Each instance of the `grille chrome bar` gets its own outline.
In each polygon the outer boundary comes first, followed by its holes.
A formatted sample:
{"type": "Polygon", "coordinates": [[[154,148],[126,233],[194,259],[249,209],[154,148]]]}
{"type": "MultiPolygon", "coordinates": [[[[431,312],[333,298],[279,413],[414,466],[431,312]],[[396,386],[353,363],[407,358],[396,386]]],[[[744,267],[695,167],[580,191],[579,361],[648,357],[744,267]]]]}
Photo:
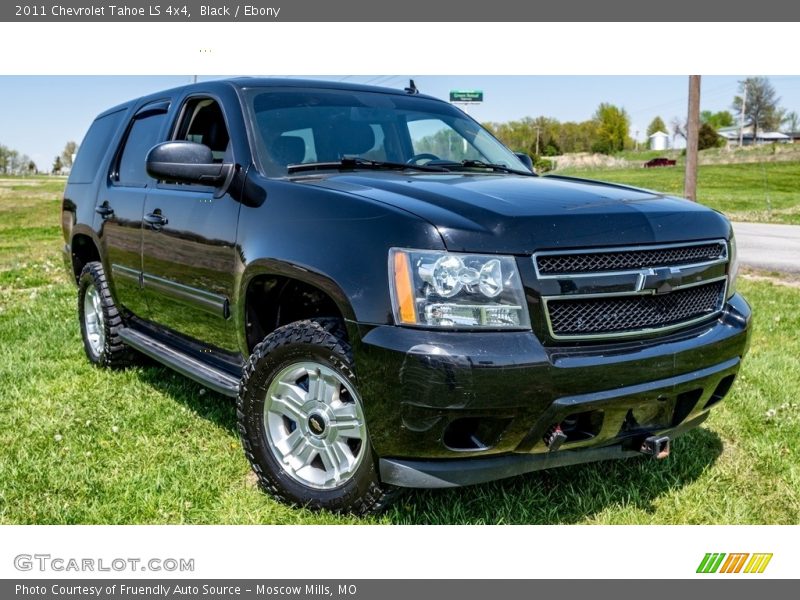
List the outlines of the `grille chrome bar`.
{"type": "Polygon", "coordinates": [[[548,333],[555,340],[597,340],[665,333],[710,319],[723,310],[728,291],[724,266],[728,261],[728,248],[726,240],[707,240],[699,242],[653,246],[617,247],[582,250],[538,252],[532,256],[537,276],[548,289],[541,297],[548,333]]]}

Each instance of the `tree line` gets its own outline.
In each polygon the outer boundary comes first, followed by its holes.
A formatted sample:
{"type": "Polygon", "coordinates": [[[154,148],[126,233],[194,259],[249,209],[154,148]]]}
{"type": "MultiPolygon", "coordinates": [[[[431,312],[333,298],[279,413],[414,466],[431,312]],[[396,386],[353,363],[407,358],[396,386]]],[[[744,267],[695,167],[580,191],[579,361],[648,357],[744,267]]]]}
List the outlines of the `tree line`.
{"type": "MultiPolygon", "coordinates": [[[[28,155],[0,143],[0,173],[6,175],[31,175],[40,173],[38,166],[28,155]]],[[[55,174],[59,174],[66,168],[71,168],[73,163],[73,159],[77,152],[78,146],[75,141],[70,141],[65,144],[64,149],[61,154],[55,157],[50,173],[55,174]]]]}
{"type": "Polygon", "coordinates": [[[524,152],[533,156],[556,156],[564,153],[593,152],[609,154],[633,147],[635,143],[630,136],[630,118],[626,110],[609,103],[601,103],[590,120],[578,122],[572,121],[562,122],[555,118],[542,116],[534,118],[528,117],[519,120],[502,123],[488,122],[483,125],[507,146],[518,152],[524,152]]]}
{"type": "MultiPolygon", "coordinates": [[[[589,120],[578,122],[562,122],[555,118],[542,116],[534,118],[530,117],[504,123],[488,122],[483,125],[506,145],[517,152],[524,152],[534,157],[559,155],[565,153],[592,152],[610,154],[633,148],[638,144],[630,135],[631,118],[624,108],[602,102],[589,120]]],[[[735,96],[731,105],[732,111],[724,110],[716,112],[706,110],[701,112],[701,125],[699,135],[699,150],[722,145],[726,142],[716,133],[720,129],[737,125],[742,115],[742,105],[744,101],[744,125],[753,132],[754,137],[761,131],[782,129],[793,132],[800,131],[800,116],[794,111],[790,112],[780,106],[780,99],[770,81],[764,77],[750,77],[739,83],[739,94],[735,96]]],[[[648,137],[659,130],[670,136],[674,145],[678,138],[687,139],[687,119],[674,117],[668,126],[660,116],[656,116],[650,123],[646,131],[648,137]]]]}
{"type": "Polygon", "coordinates": [[[29,156],[14,149],[8,148],[7,146],[0,144],[0,173],[5,174],[34,174],[38,172],[36,164],[31,160],[29,156]]]}

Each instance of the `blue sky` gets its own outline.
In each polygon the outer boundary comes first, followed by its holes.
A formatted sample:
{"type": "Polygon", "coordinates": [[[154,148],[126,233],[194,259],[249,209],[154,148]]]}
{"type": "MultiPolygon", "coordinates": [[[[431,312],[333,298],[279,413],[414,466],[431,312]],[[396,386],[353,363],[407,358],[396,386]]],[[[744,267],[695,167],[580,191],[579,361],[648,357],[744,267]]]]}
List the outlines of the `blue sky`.
{"type": "MultiPolygon", "coordinates": [[[[641,140],[650,121],[659,114],[667,123],[674,117],[686,113],[688,79],[680,76],[438,76],[413,76],[419,89],[424,93],[447,99],[451,89],[480,89],[484,91],[485,103],[469,108],[470,114],[481,121],[502,121],[542,115],[564,120],[588,120],[600,102],[609,102],[625,107],[632,119],[631,135],[638,131],[641,140]]],[[[94,116],[105,109],[134,97],[191,82],[192,76],[0,76],[0,143],[31,156],[40,168],[49,168],[68,140],[80,142],[94,116]]],[[[727,110],[743,76],[704,76],[702,82],[702,110],[727,110]]],[[[784,107],[800,112],[800,76],[770,76],[784,107]]],[[[362,76],[314,77],[403,88],[407,83],[409,76],[362,76]]]]}

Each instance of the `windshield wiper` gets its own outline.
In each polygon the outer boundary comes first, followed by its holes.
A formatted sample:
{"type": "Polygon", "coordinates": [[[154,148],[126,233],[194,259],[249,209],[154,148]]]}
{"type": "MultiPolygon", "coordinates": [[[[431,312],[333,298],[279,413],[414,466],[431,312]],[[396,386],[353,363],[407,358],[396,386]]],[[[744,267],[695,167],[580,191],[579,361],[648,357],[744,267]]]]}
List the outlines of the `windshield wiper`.
{"type": "Polygon", "coordinates": [[[287,171],[289,174],[305,171],[339,169],[363,169],[386,170],[413,170],[433,172],[446,172],[449,170],[446,166],[418,165],[398,162],[380,161],[356,157],[348,157],[335,161],[306,163],[287,165],[287,171]]]}
{"type": "Polygon", "coordinates": [[[502,164],[493,163],[489,163],[479,160],[474,160],[467,159],[459,162],[455,161],[435,161],[435,165],[445,167],[449,170],[454,170],[454,167],[489,169],[494,171],[531,176],[535,176],[535,174],[531,172],[514,169],[502,164]]]}

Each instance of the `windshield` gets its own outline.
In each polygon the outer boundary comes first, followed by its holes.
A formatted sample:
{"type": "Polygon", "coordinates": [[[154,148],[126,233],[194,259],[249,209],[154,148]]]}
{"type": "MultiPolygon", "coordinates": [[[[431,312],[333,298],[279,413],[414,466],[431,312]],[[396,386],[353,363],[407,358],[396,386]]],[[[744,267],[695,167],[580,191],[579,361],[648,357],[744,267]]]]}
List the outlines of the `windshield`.
{"type": "Polygon", "coordinates": [[[496,165],[523,172],[529,172],[516,156],[473,120],[447,103],[413,96],[344,90],[273,88],[251,88],[244,91],[248,110],[254,126],[256,149],[262,172],[273,177],[287,176],[289,165],[336,162],[349,158],[361,158],[372,161],[418,165],[442,165],[448,169],[465,168],[461,163],[466,161],[496,165]]]}

